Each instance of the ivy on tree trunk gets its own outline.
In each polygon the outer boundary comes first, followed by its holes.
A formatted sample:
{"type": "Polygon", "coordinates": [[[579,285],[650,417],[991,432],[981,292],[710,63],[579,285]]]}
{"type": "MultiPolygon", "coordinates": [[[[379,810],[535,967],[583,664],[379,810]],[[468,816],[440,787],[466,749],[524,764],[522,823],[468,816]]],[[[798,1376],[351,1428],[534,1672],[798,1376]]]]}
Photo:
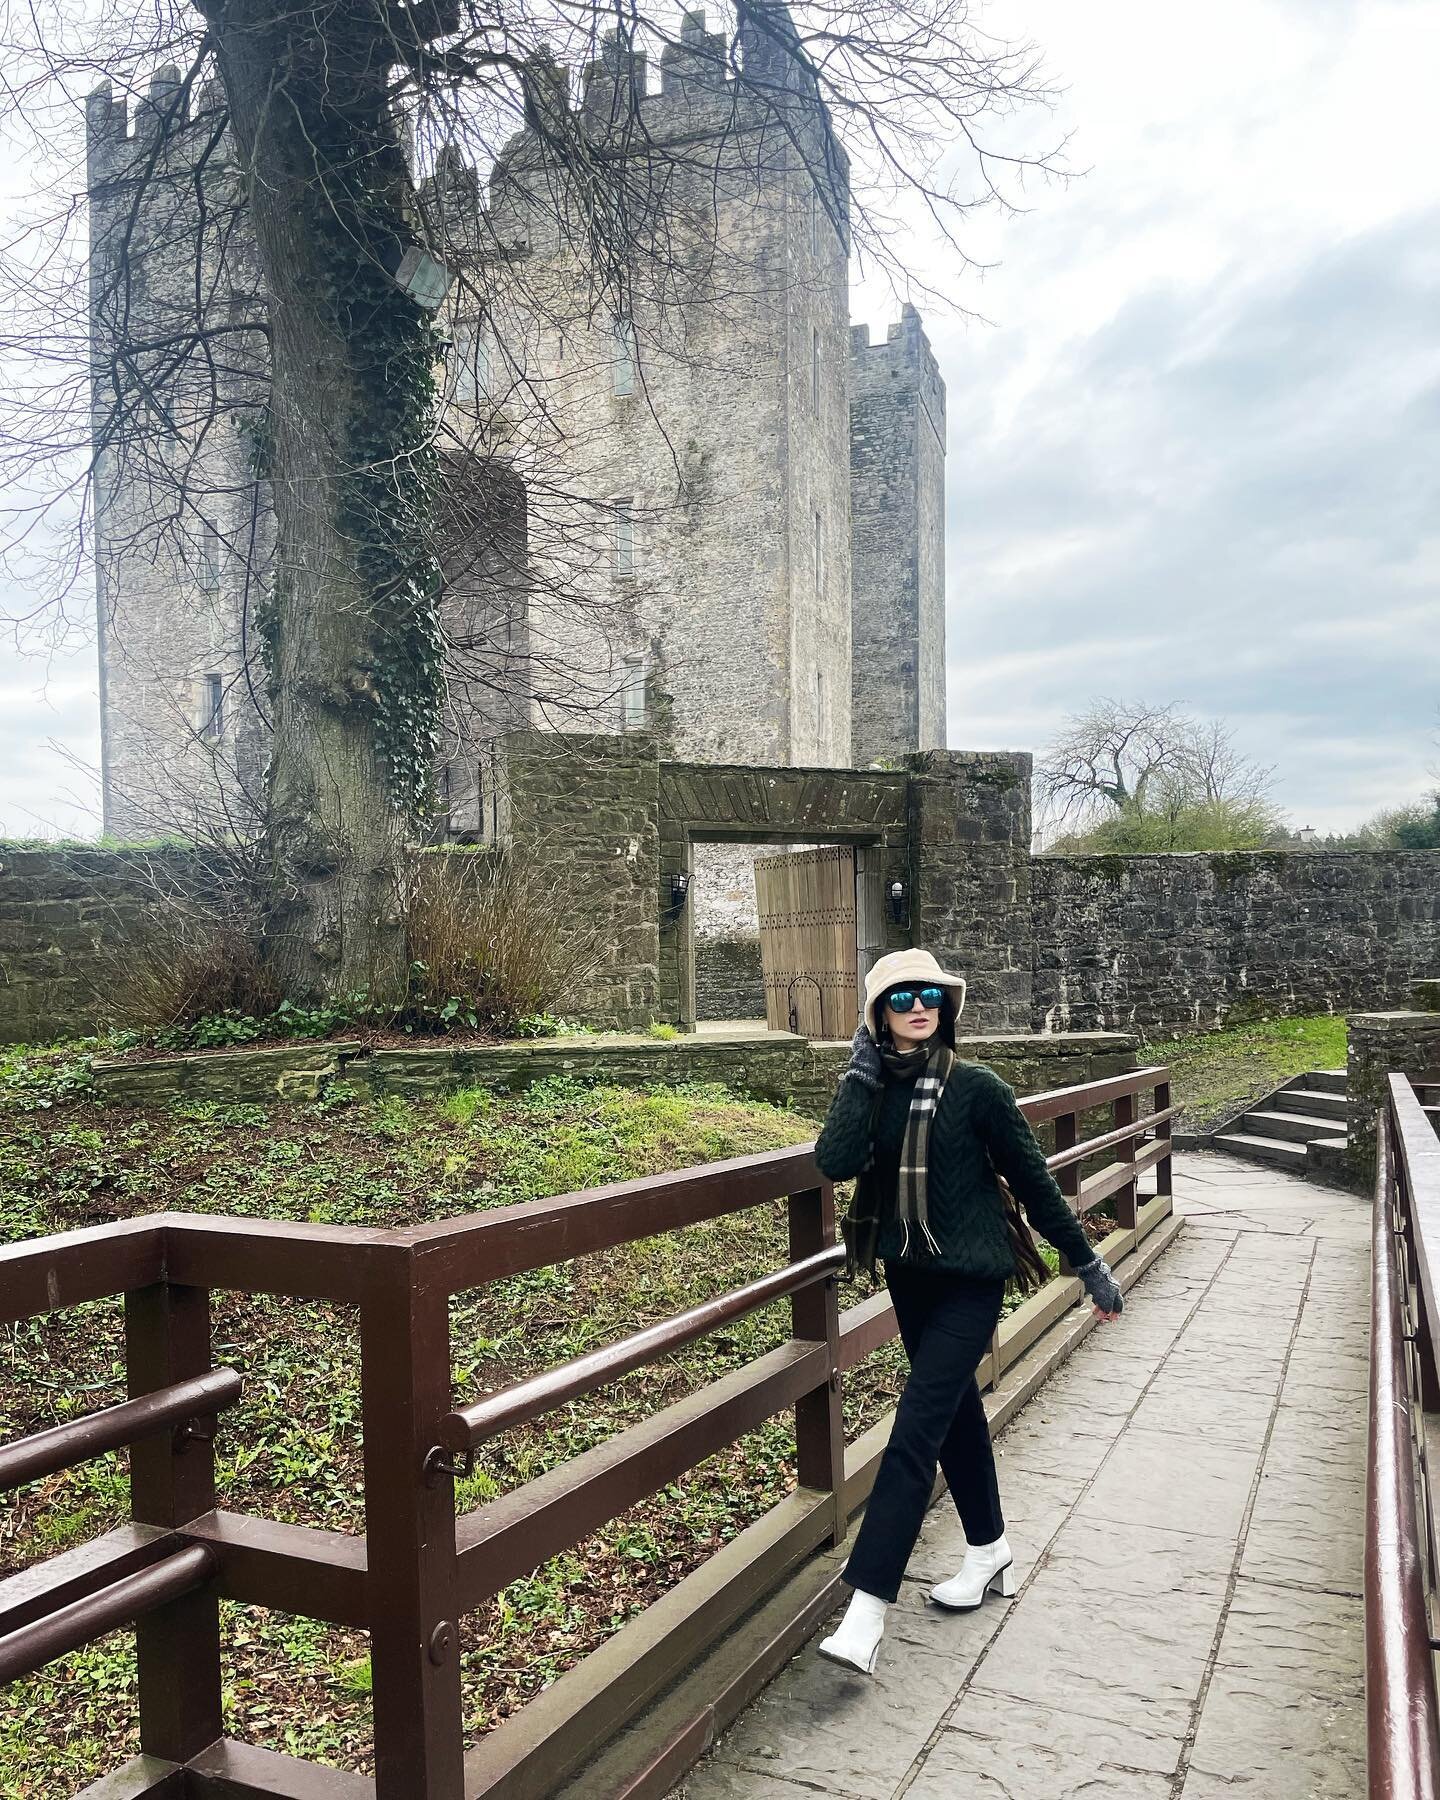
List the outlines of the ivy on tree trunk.
{"type": "Polygon", "coordinates": [[[413,184],[390,99],[395,17],[383,6],[327,11],[241,3],[206,7],[242,164],[271,326],[271,414],[265,440],[277,527],[274,589],[261,618],[274,726],[268,797],[270,859],[265,950],[288,992],[298,995],[366,992],[383,1001],[399,1000],[406,987],[406,845],[427,798],[440,702],[439,571],[430,533],[438,464],[433,446],[440,344],[430,319],[392,278],[411,231],[413,184]]]}

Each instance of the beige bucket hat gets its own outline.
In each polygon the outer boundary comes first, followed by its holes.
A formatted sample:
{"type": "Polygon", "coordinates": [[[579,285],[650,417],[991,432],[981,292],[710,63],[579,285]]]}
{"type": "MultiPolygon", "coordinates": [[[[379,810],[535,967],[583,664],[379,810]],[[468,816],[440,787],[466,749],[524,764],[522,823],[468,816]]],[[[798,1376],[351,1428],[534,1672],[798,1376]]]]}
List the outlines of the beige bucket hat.
{"type": "Polygon", "coordinates": [[[864,1021],[872,1036],[877,1036],[876,1013],[880,999],[888,989],[912,981],[918,985],[939,985],[949,992],[957,1019],[964,1008],[967,984],[964,977],[944,971],[931,953],[921,949],[907,949],[890,953],[878,959],[868,972],[865,979],[864,1021]]]}

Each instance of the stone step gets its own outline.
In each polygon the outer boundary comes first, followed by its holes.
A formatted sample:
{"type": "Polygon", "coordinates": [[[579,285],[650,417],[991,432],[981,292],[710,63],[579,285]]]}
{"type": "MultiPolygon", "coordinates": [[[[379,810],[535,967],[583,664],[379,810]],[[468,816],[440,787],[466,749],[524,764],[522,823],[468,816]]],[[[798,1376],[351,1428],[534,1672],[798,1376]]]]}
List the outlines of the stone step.
{"type": "Polygon", "coordinates": [[[1345,1095],[1347,1070],[1340,1068],[1325,1070],[1315,1070],[1304,1076],[1297,1078],[1296,1085],[1315,1091],[1345,1095]]]}
{"type": "Polygon", "coordinates": [[[1331,1120],[1344,1121],[1348,1115],[1345,1095],[1315,1090],[1302,1086],[1286,1087],[1273,1103],[1279,1105],[1283,1101],[1285,1110],[1308,1116],[1331,1120]]]}
{"type": "Polygon", "coordinates": [[[1306,1165],[1306,1144],[1242,1133],[1228,1133],[1211,1139],[1211,1147],[1216,1151],[1230,1154],[1251,1160],[1273,1163],[1301,1172],[1306,1165]]]}
{"type": "Polygon", "coordinates": [[[1335,1120],[1277,1108],[1246,1112],[1238,1122],[1239,1129],[1246,1134],[1307,1143],[1311,1139],[1332,1136],[1335,1132],[1335,1120]]]}
{"type": "Polygon", "coordinates": [[[1306,1168],[1307,1176],[1318,1176],[1342,1186],[1351,1186],[1353,1175],[1348,1156],[1349,1146],[1345,1136],[1331,1136],[1312,1140],[1306,1146],[1307,1161],[1306,1168]]]}

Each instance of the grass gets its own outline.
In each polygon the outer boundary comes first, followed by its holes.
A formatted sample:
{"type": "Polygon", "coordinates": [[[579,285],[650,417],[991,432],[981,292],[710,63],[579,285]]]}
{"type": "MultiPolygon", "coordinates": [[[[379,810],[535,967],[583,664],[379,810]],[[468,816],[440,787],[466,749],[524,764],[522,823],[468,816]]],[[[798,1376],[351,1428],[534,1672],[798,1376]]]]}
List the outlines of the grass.
{"type": "MultiPolygon", "coordinates": [[[[815,1122],[783,1109],[741,1101],[719,1086],[617,1090],[552,1079],[513,1097],[474,1087],[433,1101],[365,1100],[341,1088],[315,1104],[100,1107],[86,1091],[75,1047],[0,1054],[0,1240],[8,1242],[162,1208],[385,1227],[433,1219],[809,1140],[815,1122]]],[[[467,1733],[474,1738],[514,1711],[794,1486],[793,1424],[782,1415],[466,1618],[462,1642],[467,1733]]],[[[216,1450],[220,1506],[350,1532],[363,1531],[357,1326],[350,1308],[217,1294],[213,1307],[216,1357],[245,1376],[243,1400],[223,1418],[216,1450]]],[[[778,1266],[787,1258],[783,1205],[775,1205],[491,1285],[452,1302],[455,1392],[473,1395],[557,1363],[778,1266]]],[[[344,1767],[367,1768],[370,1751],[369,1669],[365,1634],[225,1604],[225,1725],[231,1735],[344,1767]]],[[[62,1800],[135,1751],[133,1640],[122,1632],[59,1661],[10,1689],[0,1722],[0,1800],[62,1800]]],[[[785,1341],[789,1307],[785,1302],[487,1447],[457,1500],[472,1509],[785,1341]]],[[[0,1339],[0,1442],[123,1398],[123,1316],[119,1301],[103,1301],[11,1327],[0,1339]]],[[[127,1460],[119,1454],[30,1486],[0,1506],[0,1574],[85,1541],[128,1516],[127,1460]]],[[[853,1437],[895,1404],[902,1362],[898,1344],[876,1355],[846,1383],[846,1429],[853,1437]]]]}
{"type": "MultiPolygon", "coordinates": [[[[514,1096],[476,1087],[424,1101],[365,1098],[341,1085],[315,1103],[101,1107],[86,1088],[83,1055],[72,1044],[40,1052],[0,1051],[0,1242],[163,1209],[385,1227],[458,1214],[807,1141],[816,1122],[790,1110],[741,1100],[715,1084],[621,1089],[552,1078],[514,1096]]],[[[512,1713],[781,1498],[795,1483],[793,1422],[783,1414],[511,1587],[463,1623],[461,1641],[466,1730],[472,1740],[512,1713]]],[[[216,1360],[243,1373],[243,1399],[223,1418],[216,1443],[220,1507],[353,1533],[364,1531],[357,1320],[348,1307],[217,1293],[212,1307],[216,1360]]],[[[783,1202],[496,1283],[451,1302],[454,1392],[473,1396],[570,1358],[782,1265],[788,1256],[783,1202]]],[[[370,1766],[370,1678],[366,1634],[224,1603],[224,1717],[229,1735],[345,1768],[370,1766]]],[[[120,1632],[14,1685],[0,1720],[0,1800],[63,1800],[135,1751],[133,1639],[120,1632]]],[[[456,1495],[459,1511],[476,1508],[785,1341],[790,1308],[782,1302],[485,1447],[456,1495]]],[[[123,1314],[119,1301],[103,1301],[13,1326],[0,1339],[0,1442],[123,1398],[123,1314]]],[[[128,1516],[128,1475],[123,1453],[29,1486],[0,1506],[0,1575],[99,1535],[128,1516]]],[[[845,1378],[845,1432],[851,1441],[896,1404],[904,1355],[894,1342],[845,1378]]]]}
{"type": "Polygon", "coordinates": [[[1346,1022],[1344,1016],[1320,1015],[1260,1022],[1147,1046],[1146,1059],[1167,1062],[1172,1070],[1172,1089],[1182,1109],[1177,1125],[1189,1131],[1204,1129],[1230,1116],[1290,1078],[1313,1070],[1343,1067],[1346,1061],[1346,1022]]]}

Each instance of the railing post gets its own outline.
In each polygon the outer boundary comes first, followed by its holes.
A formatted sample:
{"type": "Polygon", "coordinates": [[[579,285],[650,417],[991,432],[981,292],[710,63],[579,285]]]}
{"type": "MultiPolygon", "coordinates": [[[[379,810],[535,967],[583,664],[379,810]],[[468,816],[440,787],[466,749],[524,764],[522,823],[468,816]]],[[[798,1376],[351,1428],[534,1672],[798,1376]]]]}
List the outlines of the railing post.
{"type": "MultiPolygon", "coordinates": [[[[1056,1180],[1072,1211],[1078,1215],[1081,1186],[1081,1163],[1075,1162],[1056,1172],[1056,1180]]],[[[1055,1150],[1057,1155],[1074,1148],[1078,1140],[1078,1115],[1072,1112],[1058,1115],[1054,1120],[1055,1150]]],[[[1059,1261],[1059,1273],[1063,1276],[1070,1276],[1074,1269],[1062,1251],[1059,1261]]]]}
{"type": "MultiPolygon", "coordinates": [[[[144,1615],[135,1622],[141,1752],[184,1764],[222,1736],[220,1635],[217,1596],[206,1586],[144,1615]]],[[[133,1398],[207,1371],[212,1367],[208,1290],[161,1283],[125,1294],[127,1396],[133,1398]]],[[[197,1421],[195,1427],[164,1431],[131,1446],[130,1469],[132,1517],[152,1526],[179,1527],[214,1508],[214,1458],[209,1421],[197,1421]]]]}
{"type": "MultiPolygon", "coordinates": [[[[1117,1223],[1123,1229],[1135,1232],[1137,1225],[1138,1199],[1138,1181],[1133,1169],[1128,1183],[1117,1191],[1116,1209],[1117,1223]]],[[[1136,1103],[1134,1094],[1118,1096],[1112,1104],[1112,1116],[1114,1128],[1118,1129],[1134,1124],[1136,1115],[1136,1103]]],[[[1136,1140],[1132,1137],[1118,1148],[1117,1160],[1134,1164],[1137,1152],[1136,1140]]]]}
{"type": "MultiPolygon", "coordinates": [[[[1156,1197],[1173,1197],[1173,1162],[1169,1152],[1156,1163],[1156,1197]]],[[[1171,1105],[1171,1085],[1168,1080],[1156,1084],[1154,1091],[1154,1108],[1156,1112],[1166,1111],[1171,1105]]],[[[1173,1121],[1167,1118],[1156,1127],[1156,1138],[1168,1142],[1173,1136],[1173,1121]]]]}
{"type": "Polygon", "coordinates": [[[372,1671],[376,1800],[463,1800],[463,1774],[459,1626],[453,1482],[443,1473],[427,1480],[423,1462],[451,1402],[448,1296],[420,1288],[409,1247],[397,1244],[375,1257],[375,1273],[361,1309],[361,1350],[368,1571],[367,1585],[372,1671]]]}
{"type": "MultiPolygon", "coordinates": [[[[796,1405],[797,1481],[802,1486],[830,1493],[834,1505],[829,1542],[838,1546],[845,1538],[848,1523],[844,1503],[844,1434],[838,1358],[839,1339],[837,1281],[828,1279],[792,1294],[792,1335],[798,1339],[822,1341],[827,1345],[830,1375],[825,1384],[799,1397],[796,1405]]],[[[794,1263],[832,1246],[836,1242],[833,1188],[829,1182],[788,1197],[789,1258],[794,1263]]]]}

